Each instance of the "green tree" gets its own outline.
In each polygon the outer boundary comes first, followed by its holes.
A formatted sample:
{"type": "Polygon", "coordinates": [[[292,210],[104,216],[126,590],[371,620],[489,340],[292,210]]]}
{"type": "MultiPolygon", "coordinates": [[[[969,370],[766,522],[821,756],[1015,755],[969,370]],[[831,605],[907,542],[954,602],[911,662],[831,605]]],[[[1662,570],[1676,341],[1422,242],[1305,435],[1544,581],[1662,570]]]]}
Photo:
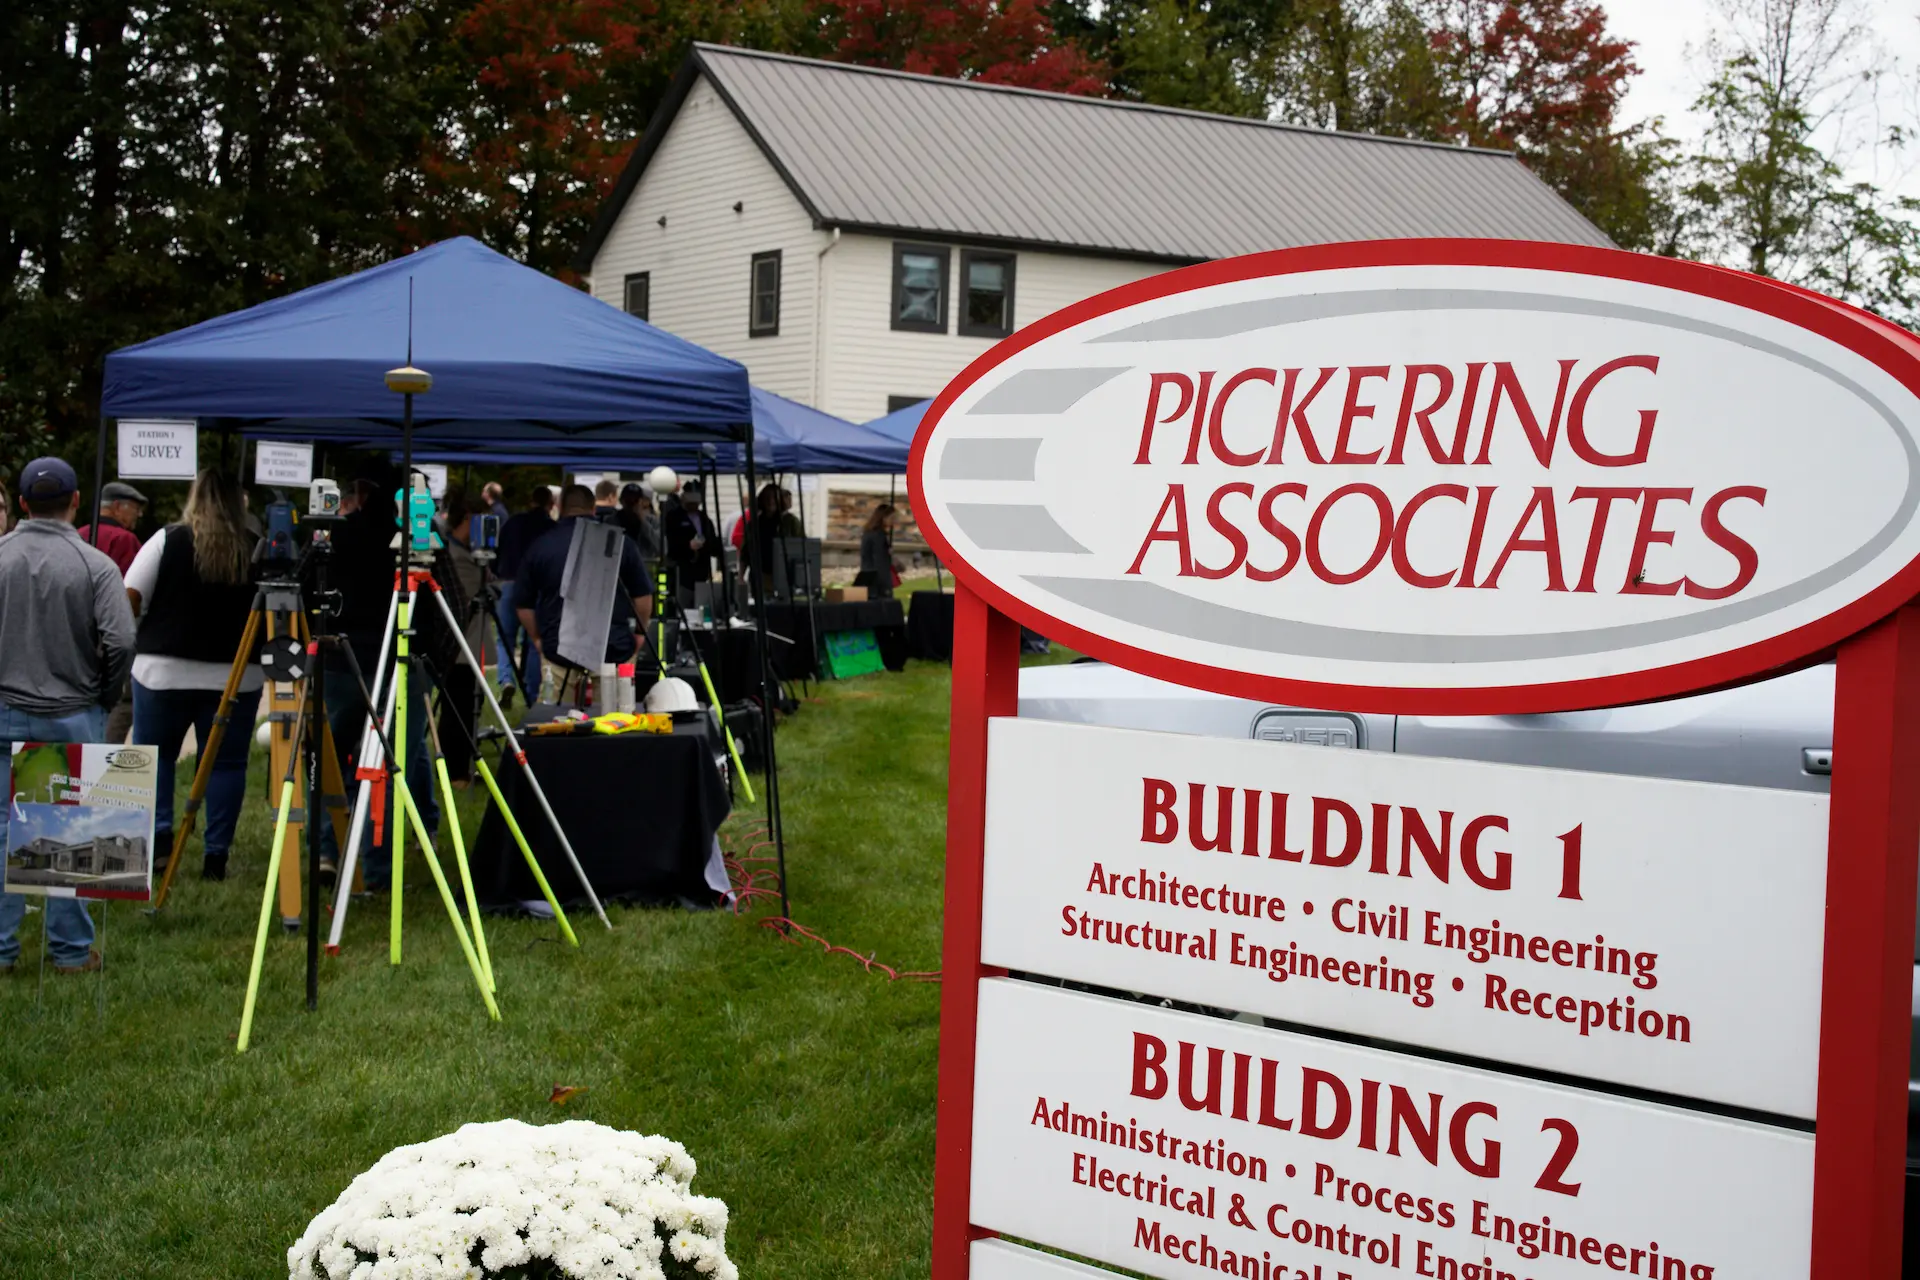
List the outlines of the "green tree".
{"type": "Polygon", "coordinates": [[[1622,128],[1616,118],[1633,76],[1638,75],[1630,43],[1610,31],[1604,9],[1583,0],[1448,0],[1437,15],[1433,38],[1441,79],[1455,102],[1442,135],[1465,143],[1514,151],[1534,172],[1625,248],[1656,248],[1670,219],[1662,192],[1670,148],[1652,128],[1622,128]]]}
{"type": "Polygon", "coordinates": [[[1818,289],[1911,326],[1918,318],[1913,286],[1920,271],[1920,204],[1890,196],[1871,183],[1847,181],[1841,160],[1850,140],[1847,117],[1871,93],[1876,73],[1866,26],[1849,0],[1742,0],[1728,9],[1712,49],[1717,63],[1695,106],[1706,122],[1700,146],[1685,162],[1676,251],[1818,289]]]}
{"type": "Polygon", "coordinates": [[[0,142],[12,180],[0,190],[0,241],[7,248],[0,288],[0,461],[9,466],[50,447],[76,457],[90,453],[104,355],[115,347],[327,278],[405,248],[408,181],[428,122],[414,70],[432,27],[428,10],[372,0],[207,0],[134,8],[100,2],[77,6],[24,0],[6,9],[0,49],[0,142]]]}
{"type": "Polygon", "coordinates": [[[1292,23],[1274,51],[1274,115],[1292,122],[1345,131],[1432,140],[1443,137],[1460,93],[1445,78],[1432,28],[1432,16],[1414,0],[1302,0],[1292,23]]]}

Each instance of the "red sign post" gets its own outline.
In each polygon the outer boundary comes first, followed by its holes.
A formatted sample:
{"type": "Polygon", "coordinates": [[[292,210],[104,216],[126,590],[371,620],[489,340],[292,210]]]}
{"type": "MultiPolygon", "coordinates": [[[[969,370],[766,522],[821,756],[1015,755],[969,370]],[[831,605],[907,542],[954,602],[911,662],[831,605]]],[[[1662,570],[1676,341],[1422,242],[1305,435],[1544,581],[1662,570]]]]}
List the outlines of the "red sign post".
{"type": "MultiPolygon", "coordinates": [[[[1462,1077],[1490,1099],[1452,1135],[1461,1152],[1493,1133],[1496,1153],[1446,1177],[1434,1159],[1396,1167],[1406,1193],[1471,1208],[1494,1277],[1505,1236],[1477,1225],[1512,1203],[1543,1219],[1529,1275],[1671,1274],[1681,1251],[1727,1260],[1771,1230],[1768,1274],[1892,1280],[1899,1272],[1920,784],[1920,493],[1920,341],[1869,316],[1769,280],[1612,252],[1490,242],[1401,242],[1291,251],[1176,271],[1090,300],[1021,331],[974,364],[941,395],[915,444],[911,483],[923,530],[957,577],[933,1262],[935,1280],[965,1280],[983,1236],[974,1193],[999,1161],[1047,1202],[1026,1239],[1157,1275],[1365,1276],[1426,1273],[1405,1260],[1435,1244],[1408,1225],[1364,1216],[1376,1255],[1303,1225],[1302,1204],[1353,1212],[1331,1162],[1376,1158],[1377,1080],[1354,1107],[1364,1155],[1332,1155],[1333,1122],[1271,1109],[1274,1077],[1313,1040],[1256,1030],[1247,1050],[1215,1050],[1213,1084],[1238,1071],[1232,1118],[1251,1112],[1252,1066],[1273,1045],[1260,1146],[1236,1166],[1161,1172],[1208,1181],[1198,1229],[1114,1207],[1077,1153],[1070,1170],[1043,1109],[1022,1127],[975,1116],[984,1062],[1008,1097],[1007,1045],[979,1042],[981,985],[1007,976],[982,958],[989,850],[989,722],[1016,715],[1021,624],[1120,665],[1225,693],[1339,710],[1476,714],[1568,710],[1694,692],[1837,656],[1833,770],[1825,848],[1755,849],[1751,877],[1825,853],[1825,924],[1789,940],[1819,972],[1817,1090],[1750,1116],[1716,1108],[1711,1090],[1657,1087],[1667,1061],[1747,1042],[1716,1024],[1711,991],[1631,1066],[1541,1076],[1496,1035],[1462,1077]],[[1644,1241],[1590,1224],[1635,1221],[1636,1178],[1563,1144],[1540,1177],[1502,1189],[1497,1151],[1544,1139],[1491,1128],[1524,1094],[1675,1135],[1666,1173],[1698,1180],[1695,1236],[1644,1241]],[[1748,1162],[1754,1203],[1715,1200],[1716,1159],[1748,1162]],[[1266,1224],[1216,1204],[1251,1205],[1267,1194],[1266,1224]]],[[[1270,894],[1294,939],[1357,849],[1300,860],[1277,818],[1274,852],[1206,867],[1270,894]]],[[[1051,1062],[1067,1088],[1107,1087],[1144,1110],[1159,1059],[1135,1056],[1126,1080],[1105,1060],[1051,1062]]],[[[1425,1073],[1440,1007],[1392,1024],[1384,1065],[1425,1073]]],[[[1217,929],[1161,981],[1144,960],[1128,989],[1178,996],[1216,961],[1217,929]]],[[[1247,761],[1283,803],[1299,749],[1247,743],[1247,761]]],[[[1412,921],[1429,901],[1408,868],[1409,834],[1399,875],[1369,885],[1412,921]]],[[[1046,995],[1060,1020],[1126,1019],[1126,1002],[1046,995]]],[[[1742,803],[1736,789],[1660,782],[1691,809],[1742,803]]],[[[1587,876],[1614,875],[1634,849],[1587,849],[1587,876]]],[[[1135,858],[1134,849],[1052,847],[1018,856],[1135,858]]],[[[1525,771],[1554,794],[1579,797],[1582,775],[1525,771]]],[[[1713,891],[1676,874],[1672,891],[1713,913],[1713,891]]],[[[1391,788],[1326,809],[1386,814],[1391,788]]],[[[1439,999],[1477,999],[1465,979],[1437,970],[1439,999]]],[[[1143,745],[1089,737],[1087,746],[1131,761],[1143,745]]],[[[1619,915],[1590,922],[1624,941],[1639,923],[1619,915]]],[[[1224,1117],[1218,1088],[1209,1108],[1194,1090],[1187,1112],[1224,1117]]],[[[1706,966],[1658,978],[1697,991],[1706,966]]],[[[1342,1018],[1303,1012],[1291,1021],[1341,1031],[1342,1018]]],[[[1177,774],[1183,740],[1165,738],[1166,778],[1177,774]]],[[[1518,898],[1493,908],[1517,923],[1529,906],[1518,898]]],[[[1207,1018],[1171,1013],[1178,1036],[1207,1018]]],[[[1677,864],[1696,849],[1652,850],[1677,864]]]]}

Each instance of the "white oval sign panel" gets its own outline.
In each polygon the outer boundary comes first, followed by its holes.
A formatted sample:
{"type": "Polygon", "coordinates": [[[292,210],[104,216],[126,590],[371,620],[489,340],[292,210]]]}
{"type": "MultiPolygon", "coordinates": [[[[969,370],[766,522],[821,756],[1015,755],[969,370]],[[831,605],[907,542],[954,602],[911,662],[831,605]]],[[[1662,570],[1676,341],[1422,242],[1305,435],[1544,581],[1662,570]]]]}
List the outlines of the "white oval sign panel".
{"type": "Polygon", "coordinates": [[[1745,678],[1815,654],[1887,613],[1920,590],[1920,339],[1829,299],[1741,273],[1606,250],[1496,241],[1399,241],[1282,251],[1178,270],[1086,300],[1015,334],[972,365],[934,403],[915,442],[910,469],[920,526],[962,580],[1000,610],[1084,652],[1168,679],[1248,696],[1363,710],[1495,713],[1601,705],[1665,696],[1745,678]]]}

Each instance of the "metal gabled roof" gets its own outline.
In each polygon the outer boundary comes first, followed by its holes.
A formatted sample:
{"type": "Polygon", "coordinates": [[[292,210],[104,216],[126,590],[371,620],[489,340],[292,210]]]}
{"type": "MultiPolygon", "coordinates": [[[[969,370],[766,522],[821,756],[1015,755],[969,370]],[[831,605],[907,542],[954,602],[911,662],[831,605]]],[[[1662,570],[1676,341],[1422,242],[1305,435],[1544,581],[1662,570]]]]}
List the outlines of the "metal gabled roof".
{"type": "Polygon", "coordinates": [[[1196,261],[1306,244],[1403,237],[1488,237],[1609,245],[1607,237],[1508,153],[1301,128],[1241,118],[926,76],[700,44],[637,150],[581,255],[585,270],[697,75],[706,75],[819,225],[888,233],[963,238],[1177,262],[1196,261]]]}

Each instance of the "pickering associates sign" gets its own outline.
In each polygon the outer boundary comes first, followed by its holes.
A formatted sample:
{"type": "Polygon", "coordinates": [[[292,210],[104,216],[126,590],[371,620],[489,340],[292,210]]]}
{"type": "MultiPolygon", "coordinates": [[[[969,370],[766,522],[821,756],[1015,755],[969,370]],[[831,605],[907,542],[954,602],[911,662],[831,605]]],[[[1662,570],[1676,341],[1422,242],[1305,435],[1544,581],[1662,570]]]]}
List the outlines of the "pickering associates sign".
{"type": "Polygon", "coordinates": [[[1284,251],[1166,273],[1065,309],[999,343],[940,395],[915,441],[910,479],[923,530],[959,579],[934,1254],[935,1280],[1066,1280],[1112,1266],[1168,1278],[1527,1280],[1897,1276],[1917,813],[1902,798],[1920,761],[1920,499],[1920,339],[1833,300],[1737,273],[1609,251],[1490,241],[1407,241],[1284,251]],[[1014,623],[1146,674],[1272,704],[1402,714],[1543,714],[1683,695],[1838,655],[1834,741],[1832,795],[1462,761],[1019,720],[1014,623]]]}

